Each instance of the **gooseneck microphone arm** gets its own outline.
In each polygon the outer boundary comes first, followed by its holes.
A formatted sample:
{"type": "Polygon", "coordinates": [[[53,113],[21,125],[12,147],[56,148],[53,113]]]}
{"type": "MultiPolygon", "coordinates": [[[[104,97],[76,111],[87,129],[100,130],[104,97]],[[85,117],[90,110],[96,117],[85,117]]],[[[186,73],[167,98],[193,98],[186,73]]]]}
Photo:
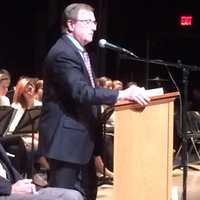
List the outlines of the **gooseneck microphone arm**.
{"type": "Polygon", "coordinates": [[[132,52],[126,49],[121,47],[108,42],[104,39],[100,39],[99,42],[99,47],[103,48],[107,48],[118,52],[126,54],[130,56],[132,56],[136,58],[137,58],[139,57],[132,52]]]}

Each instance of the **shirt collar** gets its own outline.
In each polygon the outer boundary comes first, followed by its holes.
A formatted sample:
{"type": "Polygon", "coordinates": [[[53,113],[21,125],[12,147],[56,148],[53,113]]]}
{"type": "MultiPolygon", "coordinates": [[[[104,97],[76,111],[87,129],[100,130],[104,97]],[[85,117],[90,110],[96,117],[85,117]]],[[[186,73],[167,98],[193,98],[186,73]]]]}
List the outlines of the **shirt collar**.
{"type": "Polygon", "coordinates": [[[80,44],[75,38],[68,34],[67,35],[67,36],[72,42],[80,52],[84,52],[85,51],[84,47],[80,45],[80,44]]]}

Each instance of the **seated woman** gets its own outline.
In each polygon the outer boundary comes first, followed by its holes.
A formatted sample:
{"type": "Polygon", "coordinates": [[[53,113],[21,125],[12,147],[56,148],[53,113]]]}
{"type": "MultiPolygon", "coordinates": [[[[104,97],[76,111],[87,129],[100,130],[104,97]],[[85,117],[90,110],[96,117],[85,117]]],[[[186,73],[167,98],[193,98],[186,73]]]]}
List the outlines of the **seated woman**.
{"type": "MultiPolygon", "coordinates": [[[[38,106],[42,105],[41,102],[40,102],[34,98],[35,92],[35,86],[37,79],[32,78],[28,77],[23,77],[21,78],[20,78],[16,85],[12,103],[11,106],[17,110],[17,111],[12,122],[11,122],[8,134],[12,134],[15,130],[15,129],[23,115],[26,109],[32,108],[34,106],[38,106]]],[[[28,157],[29,159],[29,156],[32,152],[32,150],[36,151],[38,143],[38,133],[35,133],[34,136],[34,149],[32,149],[32,134],[30,133],[26,133],[28,134],[24,134],[24,136],[20,137],[22,139],[25,146],[28,157]]],[[[31,174],[31,166],[29,166],[27,170],[29,175],[31,174]]]]}
{"type": "MultiPolygon", "coordinates": [[[[8,137],[4,136],[1,140],[2,144],[8,153],[12,154],[16,157],[10,157],[10,159],[12,162],[12,163],[20,173],[23,173],[24,171],[24,165],[26,158],[25,151],[25,147],[21,137],[18,136],[14,137],[8,137]]],[[[1,69],[0,72],[0,105],[3,106],[10,106],[10,101],[8,97],[5,95],[7,94],[9,85],[11,80],[10,75],[8,71],[4,69],[1,69]]],[[[10,125],[11,124],[8,124],[8,128],[10,125]]]]}
{"type": "Polygon", "coordinates": [[[35,92],[35,86],[37,79],[26,77],[22,77],[24,78],[20,78],[16,85],[12,103],[11,106],[17,110],[17,112],[10,126],[9,132],[11,133],[14,132],[15,129],[17,125],[24,113],[26,109],[28,109],[34,106],[40,106],[43,104],[34,98],[35,92]]]}
{"type": "Polygon", "coordinates": [[[8,71],[4,69],[0,69],[0,106],[10,106],[10,102],[8,97],[6,95],[8,91],[9,86],[11,81],[11,79],[10,75],[8,71]]]}

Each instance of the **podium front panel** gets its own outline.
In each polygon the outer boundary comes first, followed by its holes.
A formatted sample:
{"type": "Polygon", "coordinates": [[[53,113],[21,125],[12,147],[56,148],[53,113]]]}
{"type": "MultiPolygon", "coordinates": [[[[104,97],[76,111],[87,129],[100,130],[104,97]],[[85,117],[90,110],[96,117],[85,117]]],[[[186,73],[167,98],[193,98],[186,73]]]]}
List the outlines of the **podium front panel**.
{"type": "Polygon", "coordinates": [[[130,105],[117,107],[115,110],[114,156],[114,200],[156,200],[154,199],[163,200],[169,200],[171,195],[172,165],[173,143],[173,101],[165,101],[167,102],[155,103],[142,109],[136,109],[130,105]]]}

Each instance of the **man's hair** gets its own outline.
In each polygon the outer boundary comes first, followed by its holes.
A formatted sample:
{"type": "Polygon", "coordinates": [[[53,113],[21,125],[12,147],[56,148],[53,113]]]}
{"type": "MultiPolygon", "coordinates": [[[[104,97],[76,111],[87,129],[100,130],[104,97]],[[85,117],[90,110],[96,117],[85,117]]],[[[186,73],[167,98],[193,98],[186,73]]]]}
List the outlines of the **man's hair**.
{"type": "Polygon", "coordinates": [[[78,12],[81,10],[85,10],[94,12],[94,8],[91,6],[87,4],[81,3],[74,3],[69,5],[64,9],[64,10],[62,18],[62,24],[63,28],[67,28],[66,22],[69,20],[76,20],[78,15],[78,12]]]}

